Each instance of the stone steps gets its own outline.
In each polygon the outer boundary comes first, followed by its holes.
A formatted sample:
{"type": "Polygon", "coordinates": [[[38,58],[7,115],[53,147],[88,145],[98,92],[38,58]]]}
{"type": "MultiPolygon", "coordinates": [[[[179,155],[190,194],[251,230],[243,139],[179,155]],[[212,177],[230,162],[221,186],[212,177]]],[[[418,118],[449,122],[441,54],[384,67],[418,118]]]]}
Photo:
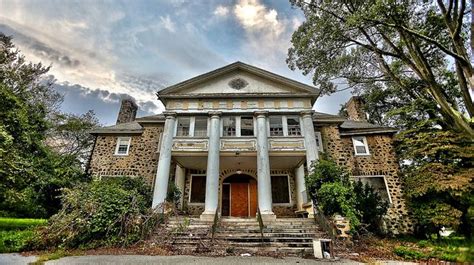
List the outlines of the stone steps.
{"type": "Polygon", "coordinates": [[[171,236],[168,242],[177,249],[184,250],[192,252],[204,249],[220,250],[226,252],[230,251],[254,253],[270,252],[274,253],[294,255],[299,255],[302,253],[312,253],[313,238],[323,238],[324,234],[315,223],[313,219],[279,218],[274,221],[264,222],[263,237],[262,241],[259,224],[255,219],[225,218],[221,219],[213,241],[210,240],[210,233],[212,222],[202,221],[196,218],[184,219],[186,218],[176,218],[168,221],[167,228],[171,236]]]}

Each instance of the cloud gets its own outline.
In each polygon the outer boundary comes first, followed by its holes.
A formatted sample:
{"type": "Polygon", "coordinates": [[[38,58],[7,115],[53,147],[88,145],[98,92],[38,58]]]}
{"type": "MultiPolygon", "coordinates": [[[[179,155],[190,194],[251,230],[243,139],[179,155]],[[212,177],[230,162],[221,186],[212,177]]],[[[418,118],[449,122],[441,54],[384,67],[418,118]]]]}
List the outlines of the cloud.
{"type": "Polygon", "coordinates": [[[160,17],[161,25],[170,32],[174,32],[173,33],[176,31],[174,22],[171,19],[169,15],[167,15],[164,17],[162,16],[160,17]]]}
{"type": "Polygon", "coordinates": [[[220,5],[218,6],[217,6],[213,13],[215,14],[213,15],[219,16],[221,17],[226,16],[228,15],[230,10],[229,9],[229,8],[225,6],[220,5]]]}

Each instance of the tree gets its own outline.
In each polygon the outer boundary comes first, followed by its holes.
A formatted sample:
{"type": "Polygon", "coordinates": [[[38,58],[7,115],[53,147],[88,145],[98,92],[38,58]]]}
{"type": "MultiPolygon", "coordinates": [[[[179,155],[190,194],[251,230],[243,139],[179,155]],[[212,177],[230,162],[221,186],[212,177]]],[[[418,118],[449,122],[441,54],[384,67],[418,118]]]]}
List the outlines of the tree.
{"type": "MultiPolygon", "coordinates": [[[[73,186],[88,179],[81,165],[81,148],[85,148],[87,144],[76,145],[76,152],[62,153],[56,151],[46,144],[49,135],[77,136],[77,140],[82,143],[90,141],[85,136],[85,130],[95,122],[92,112],[83,117],[76,117],[58,113],[58,107],[62,100],[61,96],[53,90],[51,82],[45,82],[43,78],[50,68],[40,64],[28,63],[14,46],[10,37],[0,33],[0,107],[0,159],[0,215],[9,215],[27,217],[47,217],[57,212],[61,204],[57,197],[60,193],[61,188],[73,186]],[[57,120],[67,120],[67,123],[58,123],[51,117],[65,117],[57,120]]],[[[69,140],[66,136],[64,142],[69,140]]]]}
{"type": "Polygon", "coordinates": [[[345,78],[349,84],[365,101],[365,110],[369,113],[370,121],[400,128],[401,132],[396,137],[397,152],[401,160],[406,194],[421,231],[429,233],[435,231],[441,225],[456,227],[470,237],[472,231],[473,164],[472,101],[469,91],[472,87],[472,67],[466,43],[468,34],[465,11],[470,8],[465,1],[450,1],[446,4],[441,1],[396,1],[304,1],[292,1],[304,10],[307,21],[293,34],[293,47],[289,50],[288,62],[290,67],[303,69],[305,74],[315,73],[314,82],[327,94],[335,91],[334,79],[345,78]],[[439,206],[435,211],[433,206],[439,206]]]}
{"type": "Polygon", "coordinates": [[[383,89],[390,85],[399,87],[413,100],[420,99],[435,103],[437,111],[449,127],[470,137],[474,137],[471,118],[474,114],[474,105],[468,89],[474,90],[474,83],[472,65],[466,46],[468,28],[465,21],[467,5],[465,1],[450,1],[447,9],[442,1],[433,2],[405,1],[314,1],[292,0],[291,2],[303,10],[306,20],[293,35],[292,40],[293,45],[289,50],[287,62],[292,69],[299,68],[306,74],[313,74],[313,82],[320,87],[322,94],[335,92],[334,80],[342,78],[346,79],[349,85],[357,89],[365,89],[366,85],[383,89]],[[446,89],[448,72],[455,81],[455,99],[446,89]]]}

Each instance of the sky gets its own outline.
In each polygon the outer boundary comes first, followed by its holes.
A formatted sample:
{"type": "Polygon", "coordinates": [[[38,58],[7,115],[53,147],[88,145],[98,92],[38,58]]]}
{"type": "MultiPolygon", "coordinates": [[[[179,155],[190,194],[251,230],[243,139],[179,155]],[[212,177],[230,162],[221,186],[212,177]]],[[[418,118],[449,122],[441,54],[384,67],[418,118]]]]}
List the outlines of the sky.
{"type": "MultiPolygon", "coordinates": [[[[291,35],[304,20],[303,14],[286,0],[267,1],[263,0],[205,1],[188,0],[132,1],[104,1],[86,0],[82,1],[48,0],[0,0],[0,31],[13,37],[13,41],[27,59],[35,63],[40,62],[51,67],[47,77],[56,80],[54,88],[65,97],[61,107],[62,111],[80,114],[93,109],[102,125],[115,124],[121,98],[133,97],[139,106],[138,116],[152,115],[163,111],[164,107],[157,99],[155,93],[163,88],[237,61],[241,61],[307,84],[312,85],[310,76],[304,76],[298,71],[291,71],[286,64],[287,51],[291,44],[291,35]]],[[[351,96],[349,90],[319,98],[315,105],[315,110],[335,114],[343,103],[351,96]]]]}

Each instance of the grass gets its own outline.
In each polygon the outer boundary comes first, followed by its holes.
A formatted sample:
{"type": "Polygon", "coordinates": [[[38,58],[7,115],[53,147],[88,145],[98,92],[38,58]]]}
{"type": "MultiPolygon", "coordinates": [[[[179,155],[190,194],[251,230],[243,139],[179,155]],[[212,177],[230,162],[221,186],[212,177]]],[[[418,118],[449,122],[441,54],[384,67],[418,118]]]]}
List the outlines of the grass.
{"type": "Polygon", "coordinates": [[[14,218],[10,218],[0,217],[0,253],[5,253],[18,252],[23,250],[27,242],[32,238],[34,234],[33,229],[38,226],[47,224],[47,220],[43,219],[32,219],[14,218]]]}
{"type": "Polygon", "coordinates": [[[408,260],[426,260],[431,258],[441,260],[455,262],[474,262],[474,242],[467,240],[464,237],[454,236],[453,237],[441,238],[443,239],[417,240],[412,238],[408,238],[400,240],[401,245],[394,248],[393,251],[396,255],[408,260]],[[409,242],[413,244],[402,244],[405,242],[409,242]]]}
{"type": "Polygon", "coordinates": [[[36,219],[14,218],[10,218],[0,217],[0,230],[22,230],[31,228],[37,226],[42,225],[46,225],[47,221],[46,219],[36,219]]]}

